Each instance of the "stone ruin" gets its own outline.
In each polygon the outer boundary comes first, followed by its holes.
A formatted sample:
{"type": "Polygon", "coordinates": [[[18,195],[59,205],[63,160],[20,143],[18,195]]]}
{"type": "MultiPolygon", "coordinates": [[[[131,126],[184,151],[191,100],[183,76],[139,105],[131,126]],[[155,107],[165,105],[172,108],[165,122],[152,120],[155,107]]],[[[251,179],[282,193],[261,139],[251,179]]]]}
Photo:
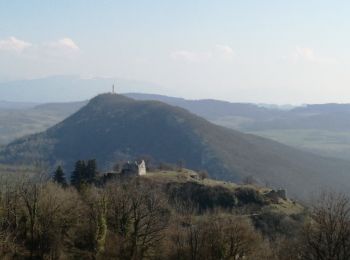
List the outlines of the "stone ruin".
{"type": "Polygon", "coordinates": [[[142,176],[146,175],[146,165],[144,160],[143,159],[140,163],[136,162],[136,161],[132,163],[130,162],[125,163],[122,167],[121,172],[124,175],[131,175],[129,176],[136,175],[142,176]]]}

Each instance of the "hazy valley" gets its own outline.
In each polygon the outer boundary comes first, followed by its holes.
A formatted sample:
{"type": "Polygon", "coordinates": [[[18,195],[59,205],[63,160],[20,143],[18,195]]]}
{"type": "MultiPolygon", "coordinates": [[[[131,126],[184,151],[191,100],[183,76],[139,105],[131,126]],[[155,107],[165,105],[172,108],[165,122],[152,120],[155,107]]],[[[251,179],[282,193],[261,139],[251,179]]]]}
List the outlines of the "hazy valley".
{"type": "MultiPolygon", "coordinates": [[[[172,105],[181,107],[216,124],[240,131],[265,137],[304,150],[329,157],[350,160],[350,124],[347,120],[350,114],[350,104],[332,104],[306,105],[298,107],[283,107],[242,103],[235,103],[217,100],[189,100],[167,96],[136,93],[126,93],[125,96],[141,100],[157,100],[172,105]]],[[[25,135],[43,131],[71,115],[84,105],[88,101],[63,102],[61,97],[52,97],[55,103],[41,104],[36,103],[6,102],[0,103],[0,128],[0,145],[6,144],[25,135]]],[[[95,91],[104,90],[99,87],[113,80],[93,80],[98,83],[86,83],[90,80],[82,80],[76,77],[56,77],[55,80],[57,85],[67,85],[83,92],[84,85],[101,84],[96,86],[95,91]]],[[[129,86],[135,86],[135,81],[124,81],[121,90],[125,89],[129,86]]],[[[45,100],[47,95],[44,88],[39,91],[44,95],[31,101],[45,100]]],[[[4,89],[2,95],[7,96],[12,100],[16,100],[15,96],[11,95],[4,89]]],[[[139,89],[146,89],[151,83],[144,84],[138,83],[139,89]]],[[[15,92],[21,92],[21,88],[27,84],[23,80],[15,92]]],[[[41,80],[46,84],[52,84],[52,79],[41,80]]]]}

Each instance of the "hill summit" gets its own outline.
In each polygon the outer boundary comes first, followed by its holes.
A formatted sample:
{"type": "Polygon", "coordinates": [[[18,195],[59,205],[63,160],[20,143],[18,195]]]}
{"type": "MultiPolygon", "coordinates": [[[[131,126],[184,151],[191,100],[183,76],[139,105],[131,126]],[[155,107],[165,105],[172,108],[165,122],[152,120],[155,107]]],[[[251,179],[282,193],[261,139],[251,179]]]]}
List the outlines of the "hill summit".
{"type": "Polygon", "coordinates": [[[68,170],[72,169],[73,163],[79,159],[96,158],[101,168],[107,169],[118,160],[128,160],[147,155],[159,162],[176,163],[182,160],[188,167],[198,170],[206,170],[212,178],[226,180],[239,181],[248,176],[252,176],[262,183],[267,183],[272,186],[287,188],[290,193],[301,195],[309,190],[323,186],[330,186],[345,190],[349,188],[350,178],[346,170],[350,168],[350,163],[340,160],[328,159],[294,149],[270,140],[242,133],[215,125],[181,108],[172,106],[156,101],[138,101],[121,95],[111,94],[103,94],[94,98],[76,113],[44,132],[16,140],[4,148],[0,153],[0,163],[25,164],[36,162],[44,162],[50,165],[61,164],[68,170]]]}

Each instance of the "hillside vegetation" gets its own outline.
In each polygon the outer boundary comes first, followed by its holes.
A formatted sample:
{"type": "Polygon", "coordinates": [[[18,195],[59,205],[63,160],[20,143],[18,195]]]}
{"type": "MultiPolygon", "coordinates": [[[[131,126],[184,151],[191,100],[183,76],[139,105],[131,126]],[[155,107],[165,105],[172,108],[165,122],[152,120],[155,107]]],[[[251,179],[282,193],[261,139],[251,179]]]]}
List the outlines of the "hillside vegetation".
{"type": "Polygon", "coordinates": [[[103,175],[95,176],[95,183],[80,185],[78,189],[72,186],[61,185],[44,178],[23,176],[19,179],[8,178],[0,167],[0,179],[1,195],[0,206],[0,259],[131,259],[195,259],[207,258],[207,253],[211,255],[210,259],[233,258],[256,259],[274,259],[279,247],[277,243],[270,246],[267,242],[298,235],[305,220],[306,212],[302,206],[285,198],[271,198],[267,195],[271,190],[216,181],[200,177],[198,173],[184,169],[175,171],[154,171],[143,177],[127,177],[121,178],[117,176],[101,185],[100,179],[103,175]],[[207,235],[210,231],[210,239],[216,239],[216,245],[208,246],[212,244],[207,235]],[[198,240],[198,244],[194,249],[191,245],[193,239],[198,240]],[[234,235],[237,242],[228,239],[234,235]]]}
{"type": "Polygon", "coordinates": [[[68,170],[72,169],[74,162],[81,158],[96,158],[101,167],[107,169],[117,161],[147,156],[158,162],[177,163],[184,162],[188,167],[199,170],[206,170],[212,178],[235,181],[239,181],[248,176],[254,176],[259,182],[270,186],[287,188],[290,194],[297,196],[306,196],[321,187],[330,187],[345,191],[349,190],[350,176],[348,172],[350,163],[344,161],[323,158],[294,149],[266,139],[217,126],[183,109],[154,101],[137,101],[120,95],[104,94],[93,99],[79,111],[62,122],[42,133],[19,139],[5,147],[0,153],[0,161],[4,163],[21,164],[43,164],[47,163],[52,166],[60,163],[68,170]]]}
{"type": "Polygon", "coordinates": [[[258,216],[264,212],[273,212],[278,214],[293,215],[303,214],[305,209],[303,206],[293,200],[277,195],[271,195],[275,192],[271,188],[265,187],[260,187],[254,184],[238,184],[231,182],[227,182],[215,180],[209,178],[203,177],[199,173],[185,169],[175,170],[177,171],[160,170],[149,172],[143,178],[151,180],[155,185],[160,185],[168,195],[177,199],[181,198],[186,204],[193,205],[198,210],[205,210],[218,208],[229,209],[235,211],[240,213],[244,212],[246,216],[258,216]]]}
{"type": "Polygon", "coordinates": [[[207,259],[285,260],[296,259],[304,260],[315,259],[320,252],[328,259],[337,259],[346,260],[350,245],[350,231],[349,199],[343,195],[327,194],[312,208],[308,209],[280,194],[273,190],[252,185],[241,185],[209,179],[204,175],[187,169],[165,170],[153,170],[144,176],[129,176],[116,173],[98,173],[95,167],[92,173],[88,171],[80,184],[68,184],[64,177],[65,173],[60,171],[63,179],[51,181],[43,175],[23,176],[14,179],[12,174],[4,174],[0,167],[0,255],[1,259],[172,259],[196,260],[207,259]],[[92,177],[91,183],[82,181],[92,177]]]}

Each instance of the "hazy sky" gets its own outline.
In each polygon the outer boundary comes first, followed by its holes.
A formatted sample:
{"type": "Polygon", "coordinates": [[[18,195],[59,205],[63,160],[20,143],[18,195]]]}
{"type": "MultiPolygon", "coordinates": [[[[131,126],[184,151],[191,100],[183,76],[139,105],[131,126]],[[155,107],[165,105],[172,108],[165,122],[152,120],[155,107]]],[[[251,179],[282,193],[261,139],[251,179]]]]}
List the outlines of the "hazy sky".
{"type": "Polygon", "coordinates": [[[269,103],[293,103],[350,102],[350,1],[294,0],[203,0],[199,1],[191,0],[106,1],[70,0],[51,1],[33,0],[0,0],[0,81],[63,74],[77,74],[86,77],[120,77],[152,82],[165,86],[152,92],[191,98],[217,98],[233,101],[269,103]]]}

